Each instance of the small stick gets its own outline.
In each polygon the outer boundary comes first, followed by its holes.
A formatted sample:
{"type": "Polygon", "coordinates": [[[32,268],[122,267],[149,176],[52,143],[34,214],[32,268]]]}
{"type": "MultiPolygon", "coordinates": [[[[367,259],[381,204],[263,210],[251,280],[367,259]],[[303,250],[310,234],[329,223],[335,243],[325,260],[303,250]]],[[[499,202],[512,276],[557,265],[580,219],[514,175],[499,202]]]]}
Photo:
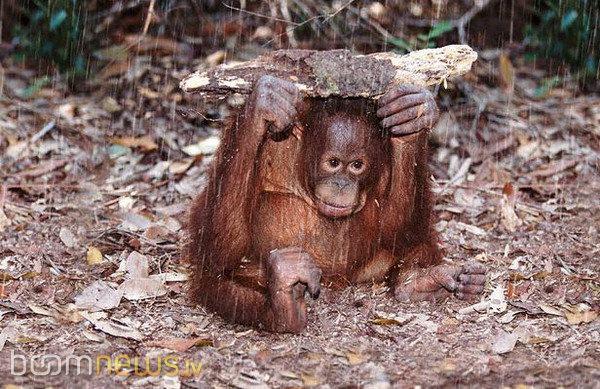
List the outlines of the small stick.
{"type": "Polygon", "coordinates": [[[0,211],[2,210],[6,199],[7,190],[7,186],[5,185],[1,185],[0,188],[0,211]]]}
{"type": "Polygon", "coordinates": [[[154,15],[155,0],[150,0],[150,4],[149,5],[147,14],[142,32],[142,36],[146,36],[151,20],[153,13],[154,15]]]}

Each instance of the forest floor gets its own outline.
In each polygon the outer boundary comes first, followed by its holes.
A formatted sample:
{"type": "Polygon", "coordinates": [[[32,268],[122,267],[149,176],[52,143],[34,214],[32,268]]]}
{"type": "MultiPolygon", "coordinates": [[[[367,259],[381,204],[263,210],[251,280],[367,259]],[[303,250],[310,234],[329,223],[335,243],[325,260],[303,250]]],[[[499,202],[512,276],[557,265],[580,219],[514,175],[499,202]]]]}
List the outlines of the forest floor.
{"type": "Polygon", "coordinates": [[[600,380],[600,282],[600,97],[582,94],[569,84],[549,90],[540,99],[538,86],[545,75],[517,63],[513,88],[500,88],[495,58],[481,64],[468,76],[438,94],[443,115],[433,135],[431,162],[437,196],[438,227],[450,261],[478,260],[489,268],[488,281],[482,301],[476,305],[452,299],[441,303],[400,304],[387,295],[385,285],[362,285],[339,291],[324,290],[320,298],[310,304],[310,323],[303,335],[271,334],[227,323],[188,301],[185,294],[187,267],[179,258],[186,207],[205,182],[205,173],[218,139],[218,119],[226,110],[226,104],[206,112],[202,104],[177,90],[177,81],[201,62],[183,64],[171,58],[137,57],[129,68],[106,69],[80,93],[67,93],[60,84],[28,90],[33,73],[5,64],[0,100],[0,378],[6,384],[104,387],[118,385],[178,387],[364,386],[368,387],[482,385],[493,387],[526,385],[598,387],[600,380]],[[143,374],[145,359],[162,364],[161,374],[143,374]],[[99,373],[95,362],[103,356],[99,373]],[[106,370],[107,357],[113,370],[106,370]]]}

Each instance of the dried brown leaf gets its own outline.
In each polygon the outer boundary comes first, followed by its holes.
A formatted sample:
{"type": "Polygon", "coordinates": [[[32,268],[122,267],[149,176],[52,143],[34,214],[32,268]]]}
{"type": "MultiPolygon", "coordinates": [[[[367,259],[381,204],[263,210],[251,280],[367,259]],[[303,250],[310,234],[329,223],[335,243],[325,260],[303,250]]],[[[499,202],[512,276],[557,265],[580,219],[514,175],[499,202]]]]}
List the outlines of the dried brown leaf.
{"type": "Polygon", "coordinates": [[[542,178],[545,177],[549,177],[566,170],[570,169],[574,167],[578,164],[579,160],[575,158],[565,158],[560,160],[551,162],[543,166],[532,173],[533,176],[542,178]]]}
{"type": "Polygon", "coordinates": [[[106,315],[100,312],[88,312],[82,311],[81,314],[84,318],[94,325],[95,328],[110,335],[137,340],[138,341],[142,340],[143,334],[134,328],[114,321],[106,318],[106,315]]]}
{"type": "Polygon", "coordinates": [[[498,354],[503,354],[512,351],[514,348],[519,337],[515,334],[503,331],[497,335],[492,344],[492,351],[498,354]]]}
{"type": "Polygon", "coordinates": [[[60,230],[59,233],[59,237],[63,244],[69,248],[73,248],[77,246],[79,244],[78,240],[72,232],[68,228],[63,226],[60,230]]]}
{"type": "Polygon", "coordinates": [[[515,72],[514,68],[510,59],[506,53],[501,53],[499,57],[499,66],[500,82],[503,89],[508,92],[512,91],[514,87],[515,79],[515,72]]]}
{"type": "Polygon", "coordinates": [[[103,256],[100,250],[94,246],[89,246],[87,251],[86,258],[88,265],[92,266],[103,262],[103,256]]]}
{"type": "Polygon", "coordinates": [[[550,315],[559,316],[564,316],[564,313],[560,310],[550,305],[543,303],[538,304],[538,305],[541,310],[550,315]]]}
{"type": "Polygon", "coordinates": [[[126,280],[119,286],[118,290],[122,292],[125,298],[132,301],[158,297],[166,294],[169,291],[161,280],[149,278],[136,278],[126,280]]]}
{"type": "Polygon", "coordinates": [[[132,251],[119,265],[118,271],[127,273],[127,278],[131,279],[138,278],[147,278],[149,275],[149,265],[148,258],[144,255],[136,251],[132,251]]]}
{"type": "Polygon", "coordinates": [[[590,323],[594,321],[598,316],[598,312],[591,310],[578,310],[573,312],[566,310],[565,315],[569,324],[574,325],[585,323],[590,323]]]}
{"type": "Polygon", "coordinates": [[[146,345],[150,347],[156,347],[165,348],[176,351],[180,352],[184,352],[191,348],[195,346],[202,347],[213,346],[213,342],[212,339],[199,337],[193,338],[172,338],[164,339],[153,341],[148,342],[146,345]]]}
{"type": "Polygon", "coordinates": [[[81,309],[84,309],[92,312],[111,309],[119,306],[123,294],[122,291],[116,290],[106,282],[101,280],[97,280],[83,290],[80,294],[75,297],[75,306],[81,309]]]}
{"type": "Polygon", "coordinates": [[[349,351],[345,353],[345,357],[346,357],[349,364],[353,366],[356,365],[363,363],[367,358],[359,353],[351,351],[349,351]]]}
{"type": "Polygon", "coordinates": [[[158,149],[158,146],[152,138],[147,135],[137,137],[132,136],[122,137],[116,137],[111,139],[111,143],[130,148],[138,148],[145,152],[150,152],[158,149]]]}

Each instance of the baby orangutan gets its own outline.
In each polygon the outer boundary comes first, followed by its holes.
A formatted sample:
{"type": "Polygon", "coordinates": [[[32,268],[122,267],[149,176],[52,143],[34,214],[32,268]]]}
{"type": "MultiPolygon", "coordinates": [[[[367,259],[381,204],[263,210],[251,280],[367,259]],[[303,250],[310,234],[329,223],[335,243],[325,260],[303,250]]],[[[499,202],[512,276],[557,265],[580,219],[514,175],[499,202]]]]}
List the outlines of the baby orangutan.
{"type": "Polygon", "coordinates": [[[433,95],[423,88],[408,85],[394,86],[376,102],[366,99],[301,99],[294,84],[269,76],[263,76],[258,81],[243,110],[223,133],[222,143],[214,161],[208,185],[195,201],[191,210],[189,228],[191,239],[186,254],[193,266],[191,292],[194,299],[232,322],[252,325],[279,332],[301,332],[307,324],[306,297],[318,298],[321,284],[333,287],[363,282],[388,281],[397,299],[404,301],[435,300],[452,294],[461,299],[472,299],[482,292],[485,280],[485,269],[477,263],[462,265],[443,263],[433,220],[427,161],[427,135],[439,116],[433,95]]]}

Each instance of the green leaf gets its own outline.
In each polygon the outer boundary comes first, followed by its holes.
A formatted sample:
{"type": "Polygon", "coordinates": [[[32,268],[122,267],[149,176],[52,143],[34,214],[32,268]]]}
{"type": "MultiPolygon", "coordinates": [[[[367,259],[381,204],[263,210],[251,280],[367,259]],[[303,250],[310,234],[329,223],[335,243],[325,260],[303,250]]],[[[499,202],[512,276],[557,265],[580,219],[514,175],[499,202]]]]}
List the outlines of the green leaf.
{"type": "Polygon", "coordinates": [[[552,10],[547,10],[549,11],[544,12],[541,19],[542,19],[542,22],[547,24],[548,23],[553,19],[555,18],[556,14],[556,12],[552,10]]]}
{"type": "Polygon", "coordinates": [[[440,36],[454,29],[452,22],[448,20],[444,20],[439,22],[434,25],[428,34],[428,40],[433,39],[435,39],[440,36]]]}
{"type": "Polygon", "coordinates": [[[552,89],[558,85],[559,85],[562,80],[560,77],[556,76],[551,78],[543,80],[541,84],[535,89],[534,93],[534,97],[539,99],[547,96],[552,89]]]}
{"type": "Polygon", "coordinates": [[[45,86],[50,83],[51,79],[47,76],[46,76],[39,78],[35,79],[33,83],[26,88],[20,93],[22,98],[28,99],[29,98],[34,95],[38,92],[45,86]]]}
{"type": "Polygon", "coordinates": [[[598,61],[596,60],[591,56],[589,56],[585,62],[585,64],[586,72],[590,74],[591,75],[595,74],[597,71],[598,65],[598,61]]]}
{"type": "Polygon", "coordinates": [[[109,156],[111,159],[115,159],[122,156],[127,155],[132,153],[131,149],[130,148],[115,144],[109,146],[108,151],[109,156]]]}
{"type": "Polygon", "coordinates": [[[40,10],[37,10],[32,14],[31,19],[31,23],[34,24],[39,23],[44,17],[44,11],[40,10]]]}
{"type": "Polygon", "coordinates": [[[526,62],[534,62],[538,57],[537,53],[531,52],[527,52],[524,54],[524,58],[526,62]]]}
{"type": "Polygon", "coordinates": [[[67,17],[67,12],[63,9],[62,9],[58,11],[51,17],[49,27],[50,31],[54,31],[64,22],[67,17]]]}
{"type": "Polygon", "coordinates": [[[397,47],[404,50],[409,52],[413,50],[412,46],[405,40],[401,38],[394,37],[392,38],[388,38],[387,41],[397,47]]]}
{"type": "Polygon", "coordinates": [[[571,9],[562,17],[561,24],[561,31],[564,31],[568,29],[578,17],[578,13],[575,9],[571,9]]]}
{"type": "Polygon", "coordinates": [[[86,62],[83,56],[79,55],[77,55],[74,60],[73,65],[74,73],[78,75],[80,74],[84,74],[86,69],[86,62]]]}

